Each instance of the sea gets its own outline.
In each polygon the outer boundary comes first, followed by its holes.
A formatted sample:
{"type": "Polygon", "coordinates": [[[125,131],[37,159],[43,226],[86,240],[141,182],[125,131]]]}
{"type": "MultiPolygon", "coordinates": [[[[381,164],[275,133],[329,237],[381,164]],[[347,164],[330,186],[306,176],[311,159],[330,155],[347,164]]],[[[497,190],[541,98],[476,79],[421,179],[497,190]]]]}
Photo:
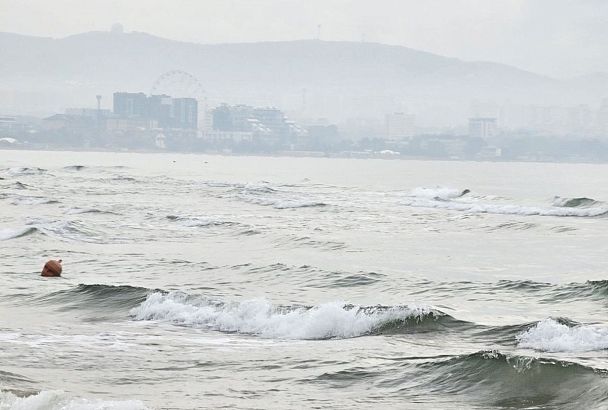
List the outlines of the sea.
{"type": "Polygon", "coordinates": [[[540,163],[439,161],[200,155],[189,154],[33,151],[0,150],[0,409],[78,410],[146,409],[608,409],[608,165],[540,163]],[[63,276],[43,279],[39,272],[48,259],[63,259],[63,276]]]}

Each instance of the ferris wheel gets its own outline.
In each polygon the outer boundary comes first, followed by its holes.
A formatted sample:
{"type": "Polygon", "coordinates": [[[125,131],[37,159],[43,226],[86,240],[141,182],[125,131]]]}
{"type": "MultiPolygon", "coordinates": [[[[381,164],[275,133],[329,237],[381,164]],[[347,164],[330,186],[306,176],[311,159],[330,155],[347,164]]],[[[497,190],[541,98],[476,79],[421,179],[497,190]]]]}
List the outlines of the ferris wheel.
{"type": "Polygon", "coordinates": [[[193,75],[184,71],[178,70],[172,70],[162,74],[157,78],[152,87],[150,93],[152,95],[159,95],[164,94],[174,98],[193,98],[197,100],[198,104],[198,128],[205,131],[210,125],[210,120],[207,114],[207,103],[206,94],[199,80],[193,75]]]}
{"type": "Polygon", "coordinates": [[[160,75],[153,84],[150,94],[153,95],[165,94],[175,98],[195,98],[201,103],[205,101],[205,92],[202,85],[196,77],[189,73],[179,70],[171,70],[160,75]]]}

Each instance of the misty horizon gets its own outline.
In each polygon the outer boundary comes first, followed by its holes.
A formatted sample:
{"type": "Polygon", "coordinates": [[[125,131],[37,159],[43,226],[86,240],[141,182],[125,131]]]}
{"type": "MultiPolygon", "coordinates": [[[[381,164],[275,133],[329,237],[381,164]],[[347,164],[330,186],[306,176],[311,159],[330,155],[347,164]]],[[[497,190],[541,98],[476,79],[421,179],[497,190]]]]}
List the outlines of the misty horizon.
{"type": "Polygon", "coordinates": [[[265,43],[289,43],[306,42],[310,41],[315,42],[340,43],[371,44],[414,50],[438,56],[474,63],[491,63],[508,66],[537,75],[559,80],[576,79],[576,78],[597,75],[608,75],[608,69],[591,71],[569,76],[560,76],[547,74],[522,67],[515,64],[505,63],[493,60],[483,60],[466,58],[454,55],[454,56],[412,47],[405,45],[379,41],[336,39],[326,39],[314,37],[309,38],[305,37],[285,40],[278,39],[266,40],[252,40],[217,42],[188,41],[164,36],[149,32],[132,30],[131,32],[120,23],[115,23],[106,30],[95,30],[72,33],[60,36],[44,36],[26,33],[14,32],[4,32],[0,31],[0,34],[4,34],[53,40],[63,40],[88,34],[101,33],[111,33],[119,35],[145,35],[163,40],[186,44],[215,46],[228,45],[241,45],[265,43]]]}
{"type": "Polygon", "coordinates": [[[256,3],[240,0],[229,3],[213,0],[203,3],[185,1],[169,6],[159,1],[115,3],[98,0],[82,4],[66,1],[47,2],[38,0],[25,4],[12,0],[1,0],[0,31],[55,38],[91,31],[106,31],[115,23],[123,24],[126,31],[143,32],[164,38],[201,44],[217,44],[268,41],[287,41],[317,38],[330,41],[361,41],[402,46],[469,61],[494,61],[557,78],[568,78],[607,70],[608,56],[604,42],[607,33],[602,23],[608,16],[608,3],[596,0],[575,2],[566,0],[553,1],[547,0],[532,1],[518,0],[488,2],[476,0],[438,1],[426,2],[383,0],[372,5],[359,0],[328,3],[317,0],[306,2],[271,0],[256,3]],[[70,19],[78,14],[83,18],[70,19]]]}

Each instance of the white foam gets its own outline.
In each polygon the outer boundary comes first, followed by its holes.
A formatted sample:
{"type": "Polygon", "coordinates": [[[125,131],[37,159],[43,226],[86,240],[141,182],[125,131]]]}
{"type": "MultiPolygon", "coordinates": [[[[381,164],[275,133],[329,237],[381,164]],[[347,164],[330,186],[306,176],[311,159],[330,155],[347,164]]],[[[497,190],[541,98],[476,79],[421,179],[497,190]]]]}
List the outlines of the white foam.
{"type": "Polygon", "coordinates": [[[414,207],[442,209],[474,213],[482,213],[533,216],[531,215],[547,216],[560,216],[591,217],[603,215],[608,213],[608,207],[571,208],[553,207],[549,207],[545,208],[514,205],[503,205],[480,203],[453,201],[438,201],[418,199],[402,200],[399,204],[414,207]]]}
{"type": "Polygon", "coordinates": [[[439,199],[446,200],[461,197],[464,191],[456,189],[438,186],[433,188],[427,187],[420,187],[416,188],[411,191],[410,195],[414,197],[432,199],[439,199]]]}
{"type": "Polygon", "coordinates": [[[588,325],[583,325],[571,327],[560,323],[552,319],[544,319],[528,330],[516,336],[519,347],[551,352],[578,352],[608,349],[608,328],[588,325]]]}
{"type": "Polygon", "coordinates": [[[16,228],[8,228],[0,229],[0,241],[3,241],[18,238],[33,232],[37,229],[29,226],[28,227],[16,228]]]}
{"type": "Polygon", "coordinates": [[[284,308],[274,306],[266,300],[258,299],[229,304],[213,303],[200,299],[194,299],[182,293],[173,293],[167,294],[155,293],[148,296],[147,300],[130,312],[135,320],[154,320],[165,321],[180,325],[230,332],[256,334],[266,338],[307,339],[349,338],[368,334],[381,325],[392,320],[403,320],[409,318],[419,319],[434,311],[429,307],[421,306],[399,307],[365,311],[359,307],[345,307],[344,303],[338,302],[327,303],[311,308],[284,308]]]}
{"type": "Polygon", "coordinates": [[[149,409],[140,401],[136,400],[114,401],[80,398],[73,398],[61,391],[42,391],[37,394],[24,397],[20,397],[10,392],[2,391],[0,394],[0,410],[142,410],[149,409]]]}

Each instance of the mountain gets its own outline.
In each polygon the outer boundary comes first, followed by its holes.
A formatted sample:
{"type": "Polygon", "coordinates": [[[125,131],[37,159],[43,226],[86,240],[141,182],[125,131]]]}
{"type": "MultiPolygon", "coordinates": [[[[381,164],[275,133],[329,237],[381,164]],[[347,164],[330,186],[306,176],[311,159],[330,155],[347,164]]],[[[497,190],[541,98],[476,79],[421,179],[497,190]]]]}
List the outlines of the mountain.
{"type": "Polygon", "coordinates": [[[222,102],[272,105],[313,116],[327,116],[341,119],[357,116],[380,117],[385,113],[407,109],[413,112],[421,111],[444,118],[465,118],[472,100],[519,103],[570,104],[597,101],[603,94],[594,84],[605,81],[605,77],[595,76],[568,81],[554,79],[505,65],[487,62],[469,62],[399,46],[354,42],[330,42],[315,40],[208,45],[174,41],[142,33],[89,32],[58,39],[34,37],[0,32],[0,84],[1,110],[29,106],[56,111],[70,105],[94,106],[95,94],[103,94],[105,107],[109,105],[113,91],[142,91],[148,93],[159,76],[169,70],[180,70],[190,73],[200,81],[210,104],[222,102]]]}

